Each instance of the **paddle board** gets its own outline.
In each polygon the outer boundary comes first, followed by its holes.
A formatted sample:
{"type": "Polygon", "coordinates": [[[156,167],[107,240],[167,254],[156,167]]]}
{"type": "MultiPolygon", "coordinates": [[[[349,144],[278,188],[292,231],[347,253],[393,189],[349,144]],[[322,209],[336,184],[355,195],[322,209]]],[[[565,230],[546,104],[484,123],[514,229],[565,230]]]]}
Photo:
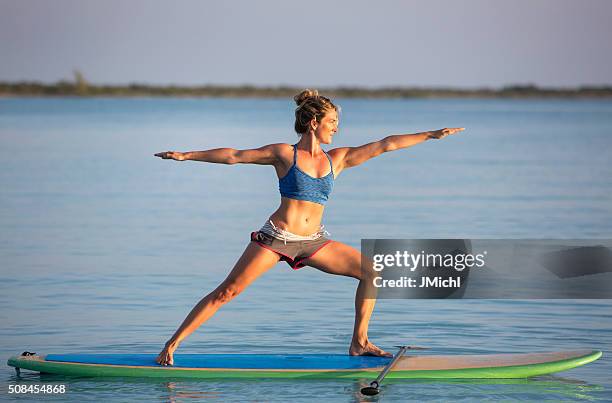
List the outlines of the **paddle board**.
{"type": "MultiPolygon", "coordinates": [[[[8,360],[8,365],[17,368],[55,374],[98,377],[103,376],[177,378],[294,378],[298,379],[341,378],[352,379],[375,378],[392,358],[323,354],[277,355],[267,354],[174,354],[174,366],[161,366],[155,362],[156,354],[49,354],[45,355],[14,356],[8,360]]],[[[595,361],[602,355],[602,351],[590,350],[520,354],[470,355],[407,355],[400,358],[387,377],[398,379],[436,378],[443,379],[476,378],[524,378],[567,370],[595,361]]]]}

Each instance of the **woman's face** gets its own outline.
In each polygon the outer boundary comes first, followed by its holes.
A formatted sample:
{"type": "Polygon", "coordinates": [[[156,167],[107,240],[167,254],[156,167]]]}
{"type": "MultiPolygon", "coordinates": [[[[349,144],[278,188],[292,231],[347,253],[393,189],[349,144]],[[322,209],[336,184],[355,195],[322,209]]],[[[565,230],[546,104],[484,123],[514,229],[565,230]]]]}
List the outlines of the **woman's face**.
{"type": "Polygon", "coordinates": [[[320,143],[327,144],[332,144],[332,138],[336,133],[338,129],[338,115],[336,111],[332,110],[333,111],[328,111],[317,125],[315,131],[315,136],[319,141],[320,143]]]}

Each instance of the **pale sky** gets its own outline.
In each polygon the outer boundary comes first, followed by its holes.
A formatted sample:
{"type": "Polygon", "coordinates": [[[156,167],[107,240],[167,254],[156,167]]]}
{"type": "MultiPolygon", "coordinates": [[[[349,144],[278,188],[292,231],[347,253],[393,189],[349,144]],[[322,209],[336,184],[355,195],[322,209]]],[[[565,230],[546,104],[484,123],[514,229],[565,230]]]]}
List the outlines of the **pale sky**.
{"type": "Polygon", "coordinates": [[[90,82],[101,84],[141,83],[194,85],[213,84],[231,84],[322,86],[350,85],[367,87],[388,86],[436,86],[471,87],[532,83],[544,86],[612,85],[612,0],[422,0],[337,1],[241,0],[224,1],[92,0],[0,0],[0,81],[33,80],[48,82],[72,78],[72,70],[79,69],[90,82]]]}

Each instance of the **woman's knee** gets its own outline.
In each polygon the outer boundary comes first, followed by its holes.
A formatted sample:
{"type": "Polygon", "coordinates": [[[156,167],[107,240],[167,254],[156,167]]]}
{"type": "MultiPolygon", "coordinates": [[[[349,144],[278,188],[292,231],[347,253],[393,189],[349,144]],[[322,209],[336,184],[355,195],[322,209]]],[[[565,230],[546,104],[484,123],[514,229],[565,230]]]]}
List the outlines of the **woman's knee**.
{"type": "Polygon", "coordinates": [[[360,267],[360,275],[359,279],[363,281],[372,282],[375,277],[377,276],[377,272],[374,270],[372,262],[366,259],[365,259],[361,262],[360,267]]]}
{"type": "Polygon", "coordinates": [[[244,288],[236,284],[227,284],[229,285],[224,285],[218,288],[214,293],[213,298],[216,303],[221,305],[226,303],[230,301],[242,292],[243,289],[244,288]]]}

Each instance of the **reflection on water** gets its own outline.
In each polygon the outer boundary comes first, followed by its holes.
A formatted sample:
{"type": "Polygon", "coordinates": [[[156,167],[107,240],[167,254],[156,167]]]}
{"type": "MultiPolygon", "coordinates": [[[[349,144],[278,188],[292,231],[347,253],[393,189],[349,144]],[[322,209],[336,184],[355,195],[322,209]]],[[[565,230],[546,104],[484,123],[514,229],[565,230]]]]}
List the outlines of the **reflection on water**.
{"type": "Polygon", "coordinates": [[[184,402],[204,400],[235,401],[255,400],[262,401],[281,401],[338,400],[345,401],[350,395],[350,401],[357,402],[384,401],[390,398],[394,400],[427,401],[456,400],[459,395],[463,400],[486,401],[495,401],[540,400],[544,398],[550,400],[592,401],[601,399],[605,387],[577,379],[552,375],[526,379],[483,379],[437,380],[433,379],[407,380],[390,379],[383,382],[379,396],[364,396],[359,392],[363,387],[368,386],[371,380],[364,379],[359,381],[343,380],[284,380],[272,379],[250,380],[183,380],[167,381],[143,378],[88,378],[61,376],[46,374],[40,375],[23,371],[20,377],[14,376],[9,380],[9,384],[69,384],[68,390],[64,397],[68,400],[86,399],[95,397],[103,400],[119,398],[130,400],[130,396],[135,399],[159,400],[174,402],[184,402]]]}
{"type": "Polygon", "coordinates": [[[221,398],[222,394],[217,391],[204,390],[204,387],[194,387],[194,385],[185,384],[173,382],[169,382],[164,384],[169,392],[167,394],[168,398],[167,400],[173,403],[191,399],[212,399],[221,398]]]}

